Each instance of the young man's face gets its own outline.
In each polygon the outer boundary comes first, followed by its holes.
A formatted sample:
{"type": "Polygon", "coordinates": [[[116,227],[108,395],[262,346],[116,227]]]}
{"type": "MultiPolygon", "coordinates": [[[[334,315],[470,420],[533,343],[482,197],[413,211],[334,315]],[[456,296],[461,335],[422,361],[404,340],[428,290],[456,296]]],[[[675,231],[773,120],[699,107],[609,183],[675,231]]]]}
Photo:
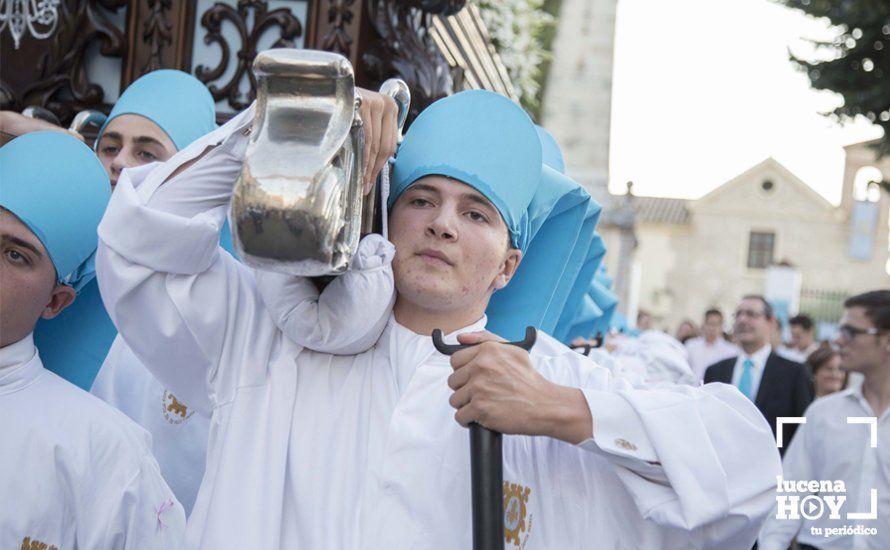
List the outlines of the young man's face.
{"type": "Polygon", "coordinates": [[[0,347],[19,341],[32,332],[39,317],[53,318],[74,300],[75,293],[70,287],[57,284],[54,266],[41,242],[16,216],[0,207],[0,244],[2,251],[0,262],[0,347]]]}
{"type": "Polygon", "coordinates": [[[491,293],[507,284],[518,266],[522,253],[510,246],[506,226],[497,209],[481,194],[470,186],[444,176],[425,176],[403,192],[394,205],[390,217],[390,238],[396,249],[393,265],[395,282],[399,300],[405,300],[418,307],[434,311],[484,311],[491,293]]]}
{"type": "Polygon", "coordinates": [[[734,319],[733,332],[736,342],[741,345],[759,348],[767,344],[770,340],[773,324],[771,318],[767,320],[764,303],[757,299],[743,299],[737,307],[734,319]]]}
{"type": "Polygon", "coordinates": [[[813,336],[813,331],[808,331],[799,325],[793,324],[790,327],[791,338],[790,341],[791,346],[800,350],[804,350],[813,344],[814,340],[813,336]]]}
{"type": "Polygon", "coordinates": [[[706,316],[703,326],[703,332],[706,338],[710,341],[712,341],[722,336],[723,326],[723,315],[711,314],[706,316]]]}
{"type": "Polygon", "coordinates": [[[867,317],[865,307],[854,306],[846,309],[843,317],[840,322],[840,327],[847,327],[851,333],[849,338],[844,337],[841,333],[835,340],[841,359],[843,369],[857,372],[868,373],[880,368],[890,368],[890,335],[887,331],[876,334],[868,334],[864,331],[875,328],[874,323],[867,317]]]}
{"type": "Polygon", "coordinates": [[[97,147],[97,154],[108,174],[113,188],[123,169],[156,162],[163,162],[172,157],[177,151],[175,145],[166,133],[153,122],[139,115],[128,114],[118,116],[107,125],[97,147]]]}

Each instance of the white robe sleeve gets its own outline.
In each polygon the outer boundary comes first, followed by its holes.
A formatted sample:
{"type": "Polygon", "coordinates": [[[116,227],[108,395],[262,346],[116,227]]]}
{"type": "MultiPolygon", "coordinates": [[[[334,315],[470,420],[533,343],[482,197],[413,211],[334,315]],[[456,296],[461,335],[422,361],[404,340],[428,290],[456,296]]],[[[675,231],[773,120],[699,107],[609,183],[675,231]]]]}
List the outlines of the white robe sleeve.
{"type": "Polygon", "coordinates": [[[132,550],[176,549],[182,547],[186,522],[184,510],[163,480],[156,462],[149,454],[141,462],[135,474],[127,480],[116,473],[113,467],[97,474],[97,483],[81,508],[79,523],[94,526],[78,537],[79,546],[87,549],[132,550]]]}
{"type": "Polygon", "coordinates": [[[277,325],[287,337],[303,347],[322,352],[347,355],[363,352],[377,342],[385,327],[395,299],[392,263],[395,250],[392,244],[380,235],[372,234],[363,238],[347,272],[337,277],[320,293],[310,279],[268,271],[254,270],[259,292],[277,325]]]}
{"type": "Polygon", "coordinates": [[[266,355],[271,348],[268,315],[256,291],[251,272],[218,247],[218,239],[233,184],[239,172],[247,137],[240,131],[250,123],[250,109],[217,130],[205,136],[149,172],[124,170],[99,228],[99,246],[97,254],[97,277],[105,306],[121,335],[139,358],[165,387],[208,416],[215,405],[230,398],[238,372],[219,373],[220,365],[266,365],[266,355]],[[164,184],[176,169],[216,145],[209,153],[164,184]]]}
{"type": "Polygon", "coordinates": [[[689,534],[690,547],[699,548],[752,546],[764,518],[775,501],[776,476],[781,473],[781,465],[770,427],[753,403],[732,387],[724,384],[711,384],[698,388],[682,385],[664,385],[646,389],[633,389],[627,381],[613,379],[607,371],[578,354],[570,353],[551,359],[542,373],[555,382],[581,388],[593,418],[593,437],[579,444],[580,448],[607,459],[630,494],[643,517],[659,525],[683,530],[689,534]]]}
{"type": "MultiPolygon", "coordinates": [[[[799,426],[783,458],[783,479],[804,480],[819,479],[810,460],[815,449],[811,449],[808,424],[804,423],[799,426]]],[[[803,518],[793,519],[776,519],[776,513],[779,509],[775,506],[764,524],[758,540],[758,547],[762,550],[785,550],[791,545],[791,541],[798,533],[803,524],[803,518]]]]}

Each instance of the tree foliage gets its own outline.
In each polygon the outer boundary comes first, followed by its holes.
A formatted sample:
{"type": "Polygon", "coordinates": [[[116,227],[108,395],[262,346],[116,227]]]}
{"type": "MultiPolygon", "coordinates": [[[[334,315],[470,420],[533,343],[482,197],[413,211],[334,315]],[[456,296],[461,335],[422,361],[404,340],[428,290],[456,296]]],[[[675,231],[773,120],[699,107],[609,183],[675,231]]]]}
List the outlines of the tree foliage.
{"type": "Polygon", "coordinates": [[[546,69],[549,62],[550,51],[556,20],[553,9],[558,9],[558,3],[551,0],[473,0],[477,5],[495,46],[509,74],[523,105],[534,117],[539,111],[546,69]]]}
{"type": "Polygon", "coordinates": [[[791,60],[802,70],[806,72],[814,89],[833,91],[843,96],[843,105],[834,110],[831,114],[842,120],[848,120],[860,115],[884,129],[884,137],[875,145],[879,155],[890,154],[890,0],[777,0],[783,4],[817,18],[826,18],[839,32],[832,40],[814,42],[821,59],[803,59],[791,54],[791,60]]]}

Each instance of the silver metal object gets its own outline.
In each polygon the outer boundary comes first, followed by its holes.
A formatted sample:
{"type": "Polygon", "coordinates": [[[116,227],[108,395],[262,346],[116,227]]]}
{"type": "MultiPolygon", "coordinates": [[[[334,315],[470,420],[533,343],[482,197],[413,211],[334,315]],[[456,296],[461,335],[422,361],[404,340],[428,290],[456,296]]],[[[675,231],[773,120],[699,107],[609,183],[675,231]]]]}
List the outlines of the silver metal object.
{"type": "Polygon", "coordinates": [[[94,125],[100,127],[104,124],[108,116],[99,111],[91,110],[82,110],[76,115],[69,127],[69,131],[72,131],[82,135],[83,129],[91,125],[94,125]]]}
{"type": "Polygon", "coordinates": [[[233,242],[241,260],[252,267],[304,276],[334,275],[344,272],[357,248],[361,230],[363,205],[372,209],[375,200],[362,198],[364,136],[360,114],[360,98],[356,92],[352,67],[346,58],[334,53],[309,50],[273,49],[259,53],[252,64],[257,84],[256,112],[241,174],[235,185],[231,206],[233,242]]]}
{"type": "Polygon", "coordinates": [[[27,117],[46,121],[59,127],[61,124],[57,116],[48,109],[41,106],[31,105],[22,110],[22,115],[27,117]]]}
{"type": "Polygon", "coordinates": [[[59,10],[60,0],[0,0],[0,34],[8,27],[13,38],[15,50],[19,50],[21,39],[26,33],[26,29],[37,40],[47,39],[56,30],[59,20],[59,10]]]}

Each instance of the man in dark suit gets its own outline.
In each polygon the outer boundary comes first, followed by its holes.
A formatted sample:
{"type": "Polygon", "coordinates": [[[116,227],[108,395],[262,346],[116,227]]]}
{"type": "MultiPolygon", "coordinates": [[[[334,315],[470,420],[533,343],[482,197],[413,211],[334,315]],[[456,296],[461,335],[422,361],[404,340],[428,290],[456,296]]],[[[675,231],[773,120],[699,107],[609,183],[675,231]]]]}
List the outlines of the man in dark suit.
{"type": "MultiPolygon", "coordinates": [[[[742,353],[736,357],[721,361],[711,366],[705,372],[704,383],[721,382],[733,385],[753,401],[769,423],[775,435],[777,417],[803,417],[805,410],[813,399],[813,384],[808,370],[802,364],[780,357],[769,345],[773,314],[772,306],[761,296],[752,295],[743,298],[735,311],[733,331],[735,341],[742,353]]],[[[779,452],[783,454],[797,428],[797,424],[784,424],[783,429],[783,445],[779,452]]]]}

